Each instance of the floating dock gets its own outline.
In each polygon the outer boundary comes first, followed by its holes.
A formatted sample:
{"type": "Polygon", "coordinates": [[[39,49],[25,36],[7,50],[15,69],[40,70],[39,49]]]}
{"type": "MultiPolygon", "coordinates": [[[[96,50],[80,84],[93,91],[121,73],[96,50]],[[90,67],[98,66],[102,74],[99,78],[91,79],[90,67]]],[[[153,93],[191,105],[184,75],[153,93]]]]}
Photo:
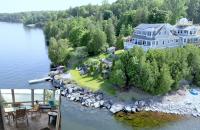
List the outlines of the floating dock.
{"type": "Polygon", "coordinates": [[[48,81],[53,79],[50,77],[46,77],[44,78],[31,80],[27,81],[30,83],[28,84],[34,84],[43,82],[48,81]]]}

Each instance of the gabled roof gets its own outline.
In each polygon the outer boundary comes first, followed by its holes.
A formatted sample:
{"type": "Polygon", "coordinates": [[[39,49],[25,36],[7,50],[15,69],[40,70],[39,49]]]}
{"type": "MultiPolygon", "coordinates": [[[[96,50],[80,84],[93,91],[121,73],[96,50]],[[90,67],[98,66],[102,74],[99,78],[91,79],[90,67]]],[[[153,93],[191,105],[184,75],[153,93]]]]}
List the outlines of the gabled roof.
{"type": "MultiPolygon", "coordinates": [[[[146,31],[154,32],[153,33],[153,38],[148,38],[151,39],[153,39],[151,40],[156,39],[154,37],[164,28],[166,28],[168,30],[172,30],[173,28],[173,26],[167,23],[162,23],[164,24],[141,24],[136,27],[135,30],[146,31]]],[[[134,34],[136,38],[137,35],[138,34],[134,34]]],[[[147,37],[145,36],[140,36],[143,37],[147,37]]]]}
{"type": "Polygon", "coordinates": [[[168,27],[166,28],[171,28],[172,26],[170,24],[166,23],[163,23],[159,24],[141,24],[134,28],[137,30],[148,31],[157,31],[163,27],[164,26],[168,27]]]}

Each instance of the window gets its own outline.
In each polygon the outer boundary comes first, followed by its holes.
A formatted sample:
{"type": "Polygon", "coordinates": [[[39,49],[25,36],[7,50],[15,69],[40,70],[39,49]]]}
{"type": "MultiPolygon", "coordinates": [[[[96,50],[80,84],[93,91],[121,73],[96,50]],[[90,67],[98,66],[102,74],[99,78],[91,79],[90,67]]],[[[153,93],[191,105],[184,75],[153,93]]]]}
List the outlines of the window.
{"type": "Polygon", "coordinates": [[[191,36],[192,35],[192,31],[190,31],[191,36]]]}
{"type": "Polygon", "coordinates": [[[151,44],[151,42],[149,41],[147,41],[147,46],[150,46],[151,44]]]}
{"type": "Polygon", "coordinates": [[[158,41],[156,41],[156,45],[158,45],[158,41]]]}
{"type": "Polygon", "coordinates": [[[163,46],[165,44],[164,40],[163,42],[163,46]]]}
{"type": "Polygon", "coordinates": [[[178,42],[178,39],[176,39],[176,42],[178,42]]]}
{"type": "Polygon", "coordinates": [[[184,29],[184,33],[187,33],[186,29],[185,31],[184,29]]]}
{"type": "Polygon", "coordinates": [[[153,40],[152,45],[155,45],[155,41],[154,42],[153,40]]]}

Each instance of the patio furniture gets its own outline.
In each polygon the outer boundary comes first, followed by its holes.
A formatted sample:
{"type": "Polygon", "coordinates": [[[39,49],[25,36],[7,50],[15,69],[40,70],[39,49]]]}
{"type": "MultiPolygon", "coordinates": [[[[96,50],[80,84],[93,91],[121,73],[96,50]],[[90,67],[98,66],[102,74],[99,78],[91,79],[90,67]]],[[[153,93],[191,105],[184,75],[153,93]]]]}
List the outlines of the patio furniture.
{"type": "Polygon", "coordinates": [[[20,109],[24,109],[29,110],[33,108],[30,106],[23,106],[19,107],[16,107],[4,108],[5,116],[8,120],[10,124],[10,120],[12,117],[14,121],[14,113],[16,113],[16,111],[20,109]]]}
{"type": "Polygon", "coordinates": [[[21,122],[21,120],[24,121],[26,120],[28,126],[28,117],[26,111],[27,113],[26,109],[19,109],[15,111],[17,112],[15,113],[14,114],[14,118],[12,119],[14,119],[16,123],[16,127],[18,127],[17,122],[18,121],[20,120],[21,122]]]}
{"type": "Polygon", "coordinates": [[[51,107],[51,109],[55,109],[56,108],[55,101],[53,100],[49,100],[48,103],[51,107]]]}
{"type": "Polygon", "coordinates": [[[41,117],[41,114],[40,107],[41,106],[37,105],[35,106],[34,107],[34,108],[28,111],[31,113],[31,118],[33,114],[34,112],[36,116],[38,112],[41,117]]]}
{"type": "Polygon", "coordinates": [[[50,100],[49,99],[48,104],[40,104],[39,107],[42,111],[45,110],[51,110],[56,109],[55,101],[54,100],[50,100]]]}
{"type": "Polygon", "coordinates": [[[48,113],[48,118],[49,116],[48,120],[48,124],[50,123],[51,117],[52,119],[53,124],[56,124],[56,121],[58,113],[55,111],[51,111],[49,112],[48,113]]]}
{"type": "Polygon", "coordinates": [[[40,103],[39,108],[41,111],[47,110],[51,110],[51,106],[48,104],[41,104],[40,103]]]}

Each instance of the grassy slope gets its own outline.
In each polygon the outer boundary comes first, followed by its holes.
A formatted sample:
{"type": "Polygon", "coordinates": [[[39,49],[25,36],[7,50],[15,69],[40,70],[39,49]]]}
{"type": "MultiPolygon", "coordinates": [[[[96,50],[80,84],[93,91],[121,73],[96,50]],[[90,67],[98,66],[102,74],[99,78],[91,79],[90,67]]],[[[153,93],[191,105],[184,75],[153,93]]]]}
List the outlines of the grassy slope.
{"type": "MultiPolygon", "coordinates": [[[[85,76],[87,75],[81,76],[80,74],[77,70],[71,69],[70,72],[72,76],[72,79],[81,86],[85,87],[93,91],[97,91],[100,90],[105,92],[111,95],[115,95],[116,91],[115,88],[113,88],[112,84],[107,80],[104,79],[99,76],[85,76]]],[[[86,60],[92,59],[101,60],[99,59],[107,58],[109,54],[103,53],[99,55],[98,56],[90,57],[86,60]]],[[[114,53],[117,55],[119,55],[125,51],[123,50],[119,50],[114,53]]]]}
{"type": "Polygon", "coordinates": [[[102,79],[100,76],[95,77],[91,76],[85,76],[87,75],[81,76],[80,73],[76,70],[70,70],[70,74],[72,75],[72,79],[81,86],[84,87],[85,87],[93,91],[97,91],[100,90],[105,92],[111,95],[114,95],[115,94],[115,90],[109,81],[107,80],[102,79]]]}

